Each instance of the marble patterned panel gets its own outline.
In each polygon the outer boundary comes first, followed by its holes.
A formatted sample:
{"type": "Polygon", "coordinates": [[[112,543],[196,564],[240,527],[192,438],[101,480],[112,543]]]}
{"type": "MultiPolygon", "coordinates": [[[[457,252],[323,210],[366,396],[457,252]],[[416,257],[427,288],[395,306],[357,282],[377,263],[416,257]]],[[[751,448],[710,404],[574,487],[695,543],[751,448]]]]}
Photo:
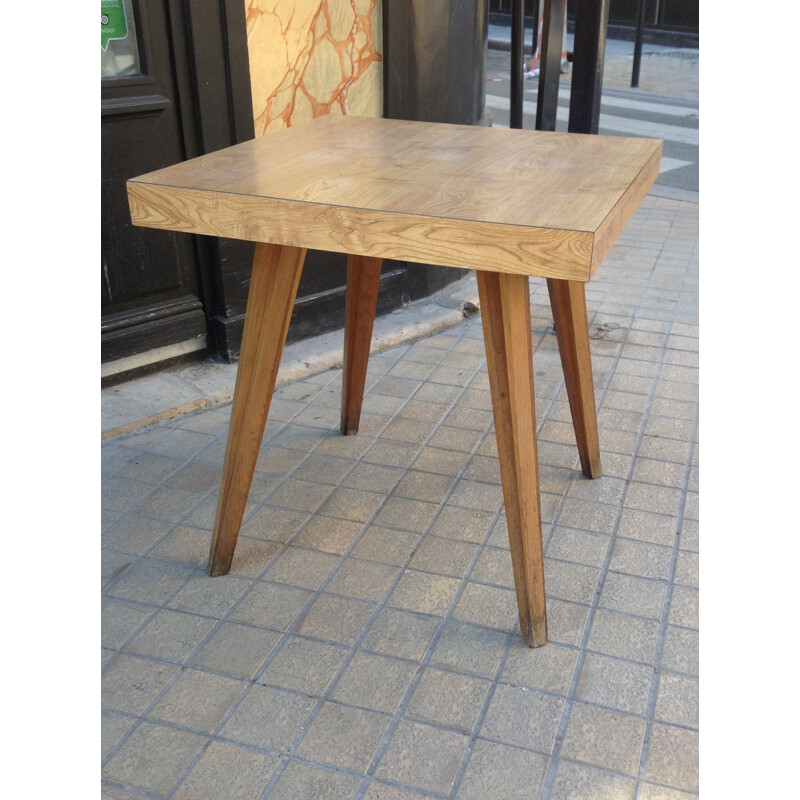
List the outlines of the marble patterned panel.
{"type": "Polygon", "coordinates": [[[254,117],[256,136],[330,113],[373,116],[382,116],[382,67],[381,0],[245,0],[254,117]]]}

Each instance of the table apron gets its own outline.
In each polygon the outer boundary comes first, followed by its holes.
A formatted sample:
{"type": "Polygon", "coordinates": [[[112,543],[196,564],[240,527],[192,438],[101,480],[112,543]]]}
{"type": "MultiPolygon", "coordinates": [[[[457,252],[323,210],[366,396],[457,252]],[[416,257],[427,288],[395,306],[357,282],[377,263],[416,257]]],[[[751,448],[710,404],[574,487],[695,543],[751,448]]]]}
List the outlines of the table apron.
{"type": "Polygon", "coordinates": [[[387,212],[172,187],[128,181],[128,193],[132,222],[137,226],[214,236],[443,266],[587,282],[591,276],[595,235],[590,232],[542,228],[387,212]]]}

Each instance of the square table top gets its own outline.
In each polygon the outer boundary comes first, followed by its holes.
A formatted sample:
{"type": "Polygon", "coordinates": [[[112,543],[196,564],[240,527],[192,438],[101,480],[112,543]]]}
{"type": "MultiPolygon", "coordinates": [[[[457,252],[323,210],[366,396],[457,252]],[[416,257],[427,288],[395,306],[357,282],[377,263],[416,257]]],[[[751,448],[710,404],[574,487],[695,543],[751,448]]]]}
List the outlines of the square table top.
{"type": "Polygon", "coordinates": [[[329,115],[129,180],[128,191],[132,222],[139,226],[456,267],[588,281],[658,175],[663,142],[657,140],[329,115]]]}

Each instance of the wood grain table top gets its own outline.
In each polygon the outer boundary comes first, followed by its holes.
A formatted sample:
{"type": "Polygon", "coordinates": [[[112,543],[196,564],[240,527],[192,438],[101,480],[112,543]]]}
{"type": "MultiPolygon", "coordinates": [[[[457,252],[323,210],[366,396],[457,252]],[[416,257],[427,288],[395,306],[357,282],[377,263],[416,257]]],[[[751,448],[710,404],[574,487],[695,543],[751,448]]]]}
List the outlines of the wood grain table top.
{"type": "Polygon", "coordinates": [[[657,177],[663,144],[657,140],[522,130],[330,115],[129,180],[128,191],[132,222],[138,226],[440,265],[584,281],[589,280],[657,177]]]}

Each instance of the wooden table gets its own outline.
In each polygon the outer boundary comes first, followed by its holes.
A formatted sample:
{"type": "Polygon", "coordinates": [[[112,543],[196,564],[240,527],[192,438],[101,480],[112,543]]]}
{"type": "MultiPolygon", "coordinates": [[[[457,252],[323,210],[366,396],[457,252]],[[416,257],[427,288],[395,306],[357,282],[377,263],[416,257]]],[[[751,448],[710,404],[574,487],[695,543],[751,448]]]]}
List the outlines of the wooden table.
{"type": "Polygon", "coordinates": [[[354,434],[358,428],[382,262],[385,258],[476,270],[521,633],[530,646],[541,646],[547,638],[532,364],[529,276],[546,277],[582,469],[591,478],[601,474],[584,289],[659,173],[662,143],[654,140],[451,125],[355,117],[329,116],[147,174],[127,182],[131,214],[134,225],[257,242],[209,565],[211,576],[229,572],[274,388],[306,248],[348,253],[341,433],[354,434]]]}

